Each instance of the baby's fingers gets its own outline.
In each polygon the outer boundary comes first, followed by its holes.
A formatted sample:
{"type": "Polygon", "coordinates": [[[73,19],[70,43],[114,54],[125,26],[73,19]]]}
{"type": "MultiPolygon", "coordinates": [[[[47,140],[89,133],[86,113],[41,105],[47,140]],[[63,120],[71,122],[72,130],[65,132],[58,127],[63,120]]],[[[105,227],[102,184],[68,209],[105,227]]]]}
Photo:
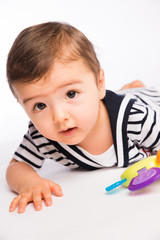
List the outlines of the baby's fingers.
{"type": "Polygon", "coordinates": [[[19,203],[21,196],[19,195],[20,196],[16,196],[12,201],[10,205],[9,211],[11,212],[15,211],[19,203]]]}
{"type": "Polygon", "coordinates": [[[44,200],[47,207],[48,207],[52,205],[52,195],[50,190],[48,189],[43,189],[42,193],[43,197],[44,200]]]}
{"type": "Polygon", "coordinates": [[[9,210],[11,212],[15,211],[18,205],[18,213],[23,213],[25,210],[27,203],[29,202],[27,196],[17,195],[19,196],[17,196],[12,200],[9,210]]]}
{"type": "Polygon", "coordinates": [[[49,184],[51,192],[55,194],[55,195],[59,197],[63,196],[63,193],[61,187],[57,184],[51,181],[49,181],[49,184]]]}
{"type": "Polygon", "coordinates": [[[40,211],[42,208],[42,197],[40,192],[39,191],[35,191],[33,194],[33,200],[34,206],[36,211],[40,211]]]}
{"type": "Polygon", "coordinates": [[[21,196],[20,201],[19,199],[18,213],[24,213],[27,205],[29,201],[29,197],[28,199],[27,195],[23,195],[25,196],[21,196]]]}

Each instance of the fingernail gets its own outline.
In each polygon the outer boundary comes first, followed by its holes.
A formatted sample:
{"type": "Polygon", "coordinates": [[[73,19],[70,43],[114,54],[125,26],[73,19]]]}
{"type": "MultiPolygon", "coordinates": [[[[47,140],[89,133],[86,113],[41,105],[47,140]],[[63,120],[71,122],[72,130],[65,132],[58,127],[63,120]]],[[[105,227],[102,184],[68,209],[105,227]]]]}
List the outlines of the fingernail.
{"type": "Polygon", "coordinates": [[[8,211],[13,212],[14,211],[12,207],[8,209],[10,210],[8,211]]]}
{"type": "Polygon", "coordinates": [[[59,193],[62,197],[64,195],[62,191],[59,191],[59,193]]]}
{"type": "Polygon", "coordinates": [[[47,206],[53,205],[52,204],[52,203],[49,199],[47,202],[47,206]]]}
{"type": "Polygon", "coordinates": [[[39,205],[37,206],[36,207],[36,211],[37,211],[41,210],[41,206],[39,205]]]}
{"type": "Polygon", "coordinates": [[[22,209],[21,207],[18,211],[18,213],[23,213],[24,211],[23,207],[22,209]]]}

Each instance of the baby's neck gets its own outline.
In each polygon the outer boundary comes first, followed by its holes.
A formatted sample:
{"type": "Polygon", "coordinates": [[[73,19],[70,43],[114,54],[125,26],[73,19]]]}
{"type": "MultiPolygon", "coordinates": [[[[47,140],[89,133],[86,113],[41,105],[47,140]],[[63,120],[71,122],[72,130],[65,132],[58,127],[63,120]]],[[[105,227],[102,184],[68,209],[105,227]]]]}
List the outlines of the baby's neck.
{"type": "Polygon", "coordinates": [[[99,143],[97,141],[93,143],[92,141],[92,145],[88,144],[86,148],[86,146],[83,147],[83,145],[81,146],[82,145],[78,145],[88,152],[93,155],[99,155],[104,153],[105,152],[112,146],[113,142],[112,142],[105,144],[102,143],[103,140],[102,139],[101,144],[97,144],[99,143]]]}

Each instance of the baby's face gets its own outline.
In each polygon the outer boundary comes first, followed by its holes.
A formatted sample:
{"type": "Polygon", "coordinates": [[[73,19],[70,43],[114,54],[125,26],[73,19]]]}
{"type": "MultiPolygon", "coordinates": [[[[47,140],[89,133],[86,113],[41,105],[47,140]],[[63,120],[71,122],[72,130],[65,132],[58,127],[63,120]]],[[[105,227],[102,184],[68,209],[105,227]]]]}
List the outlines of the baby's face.
{"type": "Polygon", "coordinates": [[[96,132],[100,123],[99,119],[100,119],[102,101],[101,100],[104,96],[105,92],[103,71],[101,69],[97,82],[96,81],[95,76],[87,67],[81,59],[70,63],[64,64],[57,62],[54,63],[52,70],[48,73],[46,77],[36,82],[24,83],[14,83],[13,88],[19,102],[23,107],[32,122],[40,133],[47,138],[56,141],[72,145],[80,145],[96,132]]]}

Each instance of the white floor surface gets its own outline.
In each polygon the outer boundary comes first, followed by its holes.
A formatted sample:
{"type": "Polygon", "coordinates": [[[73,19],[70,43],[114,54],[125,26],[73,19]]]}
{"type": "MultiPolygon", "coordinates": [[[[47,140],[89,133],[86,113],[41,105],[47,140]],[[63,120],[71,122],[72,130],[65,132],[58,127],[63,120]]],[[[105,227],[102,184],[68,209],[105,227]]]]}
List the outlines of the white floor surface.
{"type": "Polygon", "coordinates": [[[0,129],[0,218],[0,240],[86,240],[90,239],[95,240],[136,240],[160,240],[160,223],[159,219],[160,209],[160,181],[158,181],[147,188],[136,192],[130,192],[125,188],[121,188],[109,194],[105,194],[105,187],[120,179],[120,177],[124,170],[119,168],[112,168],[88,172],[89,171],[72,171],[53,162],[47,160],[39,174],[56,182],[61,185],[64,193],[64,197],[60,198],[53,196],[53,206],[48,208],[44,205],[42,211],[38,212],[34,211],[33,204],[29,204],[24,214],[13,213],[9,213],[8,209],[12,198],[16,196],[8,187],[5,178],[5,171],[14,151],[20,142],[23,135],[27,128],[28,119],[23,111],[9,91],[6,81],[5,71],[6,58],[12,43],[19,32],[24,28],[34,24],[50,21],[63,21],[71,24],[83,31],[96,47],[97,54],[105,71],[106,77],[106,88],[113,90],[117,90],[125,83],[138,79],[142,79],[147,86],[154,86],[160,89],[160,1],[158,0],[83,0],[79,1],[69,0],[47,0],[43,1],[33,0],[24,1],[16,0],[0,0],[0,27],[1,31],[0,44],[0,98],[1,106],[0,129]]]}

